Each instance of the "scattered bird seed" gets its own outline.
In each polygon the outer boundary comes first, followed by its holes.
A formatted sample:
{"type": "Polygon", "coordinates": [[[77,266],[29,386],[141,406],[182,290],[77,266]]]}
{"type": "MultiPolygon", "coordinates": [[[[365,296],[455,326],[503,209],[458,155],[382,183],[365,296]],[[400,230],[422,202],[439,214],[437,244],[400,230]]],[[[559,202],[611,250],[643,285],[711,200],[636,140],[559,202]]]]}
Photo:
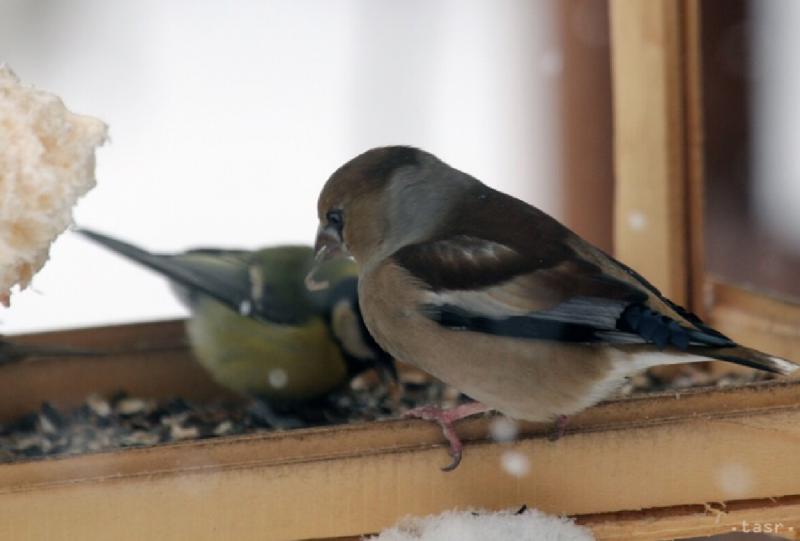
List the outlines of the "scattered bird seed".
{"type": "Polygon", "coordinates": [[[193,439],[197,439],[200,435],[200,430],[195,426],[191,426],[185,427],[177,424],[170,426],[170,437],[173,441],[177,441],[193,439]]]}
{"type": "Polygon", "coordinates": [[[139,446],[154,445],[160,442],[160,436],[161,435],[139,430],[141,431],[135,431],[128,435],[121,437],[120,443],[124,446],[139,446]]]}
{"type": "MultiPolygon", "coordinates": [[[[412,371],[401,371],[399,384],[395,387],[386,385],[377,378],[359,377],[351,387],[311,404],[284,410],[274,406],[258,408],[246,403],[195,403],[178,397],[159,403],[152,399],[126,396],[123,392],[108,399],[95,394],[88,396],[82,405],[72,410],[64,410],[46,402],[38,410],[0,427],[0,463],[24,459],[70,455],[129,447],[140,447],[172,442],[308,426],[370,421],[381,418],[398,417],[404,412],[417,406],[433,403],[449,408],[469,399],[455,390],[412,371]]],[[[724,386],[751,382],[760,376],[748,375],[726,375],[713,378],[707,373],[694,369],[677,382],[683,387],[689,378],[692,385],[705,384],[724,386]]],[[[649,374],[632,378],[620,394],[660,391],[675,388],[673,383],[649,374]]],[[[531,469],[527,457],[513,450],[503,454],[502,466],[510,475],[523,476],[531,469]]],[[[498,441],[514,440],[516,426],[501,417],[492,422],[492,436],[498,441]]]]}
{"type": "Polygon", "coordinates": [[[343,390],[313,404],[284,410],[276,408],[267,418],[248,403],[195,403],[179,397],[158,403],[154,400],[120,393],[107,399],[97,394],[89,395],[82,405],[72,410],[64,410],[46,403],[38,410],[0,428],[0,463],[23,459],[80,454],[129,447],[137,447],[202,438],[225,436],[295,427],[369,421],[379,418],[397,417],[404,411],[429,402],[456,404],[465,398],[440,383],[421,380],[416,373],[407,378],[401,376],[398,389],[386,386],[377,378],[359,378],[359,382],[350,389],[343,390]]]}
{"type": "Polygon", "coordinates": [[[87,397],[86,404],[93,413],[99,417],[105,418],[110,416],[112,412],[111,406],[107,400],[96,394],[92,394],[87,397]]]}
{"type": "Polygon", "coordinates": [[[146,400],[139,398],[123,398],[115,402],[114,408],[118,414],[126,416],[131,416],[142,413],[146,413],[148,410],[152,410],[152,404],[149,404],[146,400]]]}
{"type": "Polygon", "coordinates": [[[217,425],[212,432],[216,436],[221,436],[229,434],[233,432],[234,428],[233,423],[229,420],[225,420],[217,425]]]}

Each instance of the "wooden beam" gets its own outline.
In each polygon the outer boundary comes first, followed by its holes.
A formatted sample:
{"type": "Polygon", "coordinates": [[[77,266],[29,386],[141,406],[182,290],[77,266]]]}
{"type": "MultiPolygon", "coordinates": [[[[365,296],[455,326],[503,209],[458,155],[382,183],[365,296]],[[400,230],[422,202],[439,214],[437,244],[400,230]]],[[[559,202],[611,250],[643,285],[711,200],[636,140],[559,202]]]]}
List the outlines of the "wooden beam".
{"type": "Polygon", "coordinates": [[[71,408],[82,404],[88,394],[96,393],[108,397],[122,390],[134,396],[161,398],[179,396],[192,400],[205,400],[220,397],[234,400],[234,395],[214,382],[193,358],[187,347],[183,321],[164,321],[28,334],[8,337],[14,343],[58,347],[65,346],[95,351],[103,354],[89,356],[37,357],[21,362],[0,366],[0,422],[9,421],[36,410],[47,400],[63,408],[71,408]]]}
{"type": "Polygon", "coordinates": [[[688,213],[686,195],[686,141],[683,3],[672,0],[610,0],[610,13],[614,118],[615,198],[614,241],[616,256],[635,268],[675,301],[686,304],[688,297],[688,213]]]}
{"type": "Polygon", "coordinates": [[[561,181],[564,192],[564,222],[584,238],[608,252],[612,251],[613,177],[612,120],[609,39],[608,4],[606,0],[562,0],[554,4],[564,67],[559,84],[560,115],[561,181]]]}
{"type": "Polygon", "coordinates": [[[687,189],[686,193],[687,237],[688,254],[687,259],[687,306],[700,317],[704,318],[706,314],[704,291],[706,277],[705,254],[705,119],[703,111],[703,74],[701,42],[702,20],[702,13],[699,0],[684,0],[684,68],[685,114],[686,177],[687,189]]]}
{"type": "Polygon", "coordinates": [[[751,347],[793,360],[800,361],[800,305],[739,286],[727,283],[718,278],[710,277],[708,285],[708,295],[709,307],[708,319],[709,323],[734,339],[751,347]]]}
{"type": "Polygon", "coordinates": [[[723,503],[717,502],[694,506],[683,506],[598,515],[578,516],[576,522],[591,528],[598,541],[641,541],[682,539],[734,533],[760,533],[790,539],[797,539],[800,534],[800,495],[787,497],[740,501],[723,503]]]}

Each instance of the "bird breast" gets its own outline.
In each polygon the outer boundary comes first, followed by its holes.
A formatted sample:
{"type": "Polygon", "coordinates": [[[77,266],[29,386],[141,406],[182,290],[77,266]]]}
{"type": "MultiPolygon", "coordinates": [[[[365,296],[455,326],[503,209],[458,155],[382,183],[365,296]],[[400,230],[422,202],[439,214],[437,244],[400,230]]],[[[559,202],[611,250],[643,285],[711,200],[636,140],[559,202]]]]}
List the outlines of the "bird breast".
{"type": "Polygon", "coordinates": [[[606,346],[559,343],[541,340],[514,339],[469,331],[444,328],[425,316],[419,308],[424,299],[424,292],[407,272],[389,261],[362,276],[359,284],[360,302],[367,326],[378,343],[397,359],[416,366],[458,389],[469,396],[514,418],[532,421],[549,421],[560,415],[570,415],[606,398],[631,374],[640,369],[623,354],[606,346]]]}

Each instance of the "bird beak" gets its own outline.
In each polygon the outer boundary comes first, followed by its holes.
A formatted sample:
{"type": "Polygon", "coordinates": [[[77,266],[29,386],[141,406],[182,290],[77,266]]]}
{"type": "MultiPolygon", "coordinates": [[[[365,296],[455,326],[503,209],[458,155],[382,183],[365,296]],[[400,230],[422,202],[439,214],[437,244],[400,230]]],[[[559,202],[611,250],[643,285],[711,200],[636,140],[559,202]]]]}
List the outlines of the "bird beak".
{"type": "Polygon", "coordinates": [[[311,269],[305,278],[305,286],[311,291],[316,291],[326,289],[330,285],[328,281],[317,281],[314,277],[323,263],[337,257],[347,255],[343,245],[343,240],[339,232],[331,227],[324,227],[321,223],[318,229],[314,248],[315,252],[314,262],[311,269]]]}

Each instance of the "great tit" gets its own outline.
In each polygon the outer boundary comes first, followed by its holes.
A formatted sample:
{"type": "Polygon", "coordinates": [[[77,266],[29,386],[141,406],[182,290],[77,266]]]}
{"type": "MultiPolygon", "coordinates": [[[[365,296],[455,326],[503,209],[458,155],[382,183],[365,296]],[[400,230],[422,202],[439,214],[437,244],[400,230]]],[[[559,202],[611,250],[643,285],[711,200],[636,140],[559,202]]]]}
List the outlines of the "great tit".
{"type": "Polygon", "coordinates": [[[314,264],[314,250],[308,246],[284,245],[257,250],[197,249],[175,254],[154,254],[127,243],[87,229],[76,229],[84,236],[167,277],[179,297],[192,313],[186,324],[189,342],[197,360],[219,384],[239,394],[260,399],[259,405],[270,423],[282,424],[274,412],[295,412],[297,406],[311,402],[345,386],[353,376],[374,367],[384,379],[396,376],[393,361],[373,340],[362,320],[357,297],[357,268],[351,260],[340,260],[324,265],[314,275],[331,285],[325,290],[310,291],[303,280],[314,264]]]}

